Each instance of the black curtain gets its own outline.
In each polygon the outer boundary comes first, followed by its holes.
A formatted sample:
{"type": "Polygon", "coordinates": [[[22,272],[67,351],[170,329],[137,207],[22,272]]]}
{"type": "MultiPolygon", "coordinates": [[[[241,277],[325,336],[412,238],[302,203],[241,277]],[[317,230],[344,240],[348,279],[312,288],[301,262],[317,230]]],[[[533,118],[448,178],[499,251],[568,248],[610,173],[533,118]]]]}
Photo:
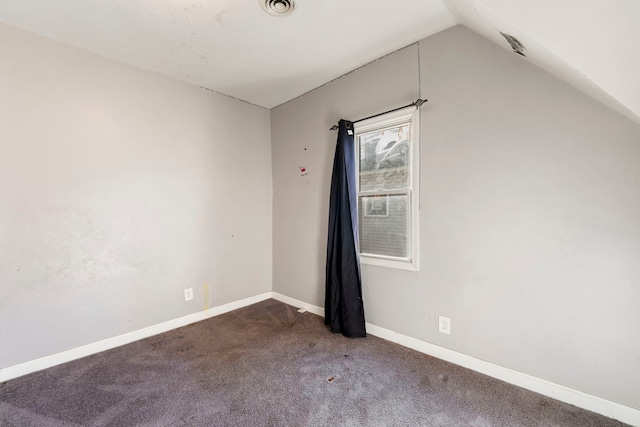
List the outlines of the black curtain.
{"type": "Polygon", "coordinates": [[[327,253],[325,296],[325,324],[329,325],[332,332],[341,333],[348,337],[366,337],[358,245],[358,230],[357,199],[355,176],[355,151],[353,125],[350,121],[340,120],[339,124],[337,145],[334,160],[331,188],[327,253]]]}

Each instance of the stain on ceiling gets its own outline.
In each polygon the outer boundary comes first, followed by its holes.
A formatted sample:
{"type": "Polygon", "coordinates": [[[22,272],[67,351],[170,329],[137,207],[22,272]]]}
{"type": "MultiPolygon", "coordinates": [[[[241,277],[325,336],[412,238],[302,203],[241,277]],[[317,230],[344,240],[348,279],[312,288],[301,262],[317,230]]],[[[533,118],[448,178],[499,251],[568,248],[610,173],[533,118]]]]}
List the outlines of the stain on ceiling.
{"type": "Polygon", "coordinates": [[[507,34],[526,47],[526,59],[551,72],[595,98],[640,123],[640,52],[633,42],[640,39],[640,3],[636,0],[595,0],[587,2],[580,0],[431,0],[397,0],[393,2],[378,0],[296,0],[295,11],[288,17],[276,17],[266,14],[259,0],[11,0],[0,0],[0,22],[23,29],[118,60],[229,95],[266,108],[273,108],[380,57],[454,25],[461,24],[508,50],[513,48],[501,33],[507,34]]]}

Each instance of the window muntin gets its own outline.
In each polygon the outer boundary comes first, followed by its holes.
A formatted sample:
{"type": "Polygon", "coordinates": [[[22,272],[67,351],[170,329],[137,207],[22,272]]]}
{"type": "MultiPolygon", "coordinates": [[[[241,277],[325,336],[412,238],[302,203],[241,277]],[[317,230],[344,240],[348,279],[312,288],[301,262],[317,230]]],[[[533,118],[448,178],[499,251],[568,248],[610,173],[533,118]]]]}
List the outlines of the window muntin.
{"type": "Polygon", "coordinates": [[[358,219],[360,256],[363,264],[374,264],[414,270],[418,270],[417,246],[418,208],[417,199],[417,112],[415,108],[409,108],[355,124],[355,141],[357,152],[358,219]]]}

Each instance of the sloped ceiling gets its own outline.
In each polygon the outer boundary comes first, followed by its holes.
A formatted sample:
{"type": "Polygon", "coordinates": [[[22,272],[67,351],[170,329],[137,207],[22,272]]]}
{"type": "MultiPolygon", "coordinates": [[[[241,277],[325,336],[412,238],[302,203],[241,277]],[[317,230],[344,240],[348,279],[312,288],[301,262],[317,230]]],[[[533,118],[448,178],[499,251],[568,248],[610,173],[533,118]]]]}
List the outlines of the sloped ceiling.
{"type": "Polygon", "coordinates": [[[516,37],[525,47],[524,53],[528,60],[552,73],[619,112],[640,123],[640,47],[636,46],[640,38],[640,1],[636,0],[561,0],[447,0],[447,4],[459,23],[508,49],[509,45],[499,32],[507,33],[516,37]]]}
{"type": "Polygon", "coordinates": [[[593,97],[640,123],[640,49],[635,44],[640,36],[640,0],[536,0],[399,0],[392,2],[377,0],[298,0],[295,12],[287,18],[272,18],[262,10],[257,0],[0,0],[0,22],[34,32],[69,44],[220,92],[266,108],[271,108],[296,97],[377,58],[458,23],[510,50],[510,46],[499,32],[514,35],[524,46],[525,59],[551,72],[593,97]]]}

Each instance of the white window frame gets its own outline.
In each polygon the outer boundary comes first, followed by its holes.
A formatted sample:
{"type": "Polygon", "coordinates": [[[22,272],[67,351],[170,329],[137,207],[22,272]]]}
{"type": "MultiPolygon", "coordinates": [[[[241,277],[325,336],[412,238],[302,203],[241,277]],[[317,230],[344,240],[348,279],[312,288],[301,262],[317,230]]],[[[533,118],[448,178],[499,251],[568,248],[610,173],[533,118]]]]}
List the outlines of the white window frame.
{"type": "MultiPolygon", "coordinates": [[[[366,264],[415,271],[419,271],[419,165],[420,161],[419,150],[419,110],[415,107],[408,107],[403,109],[359,122],[354,124],[356,161],[356,183],[358,202],[361,196],[404,194],[408,194],[409,228],[407,239],[408,251],[408,257],[404,258],[360,253],[360,260],[362,264],[366,264]],[[359,177],[360,163],[360,152],[358,142],[360,134],[395,126],[410,121],[410,147],[411,170],[408,187],[398,190],[360,191],[360,181],[359,177]]],[[[360,247],[358,242],[358,252],[360,247]]]]}

